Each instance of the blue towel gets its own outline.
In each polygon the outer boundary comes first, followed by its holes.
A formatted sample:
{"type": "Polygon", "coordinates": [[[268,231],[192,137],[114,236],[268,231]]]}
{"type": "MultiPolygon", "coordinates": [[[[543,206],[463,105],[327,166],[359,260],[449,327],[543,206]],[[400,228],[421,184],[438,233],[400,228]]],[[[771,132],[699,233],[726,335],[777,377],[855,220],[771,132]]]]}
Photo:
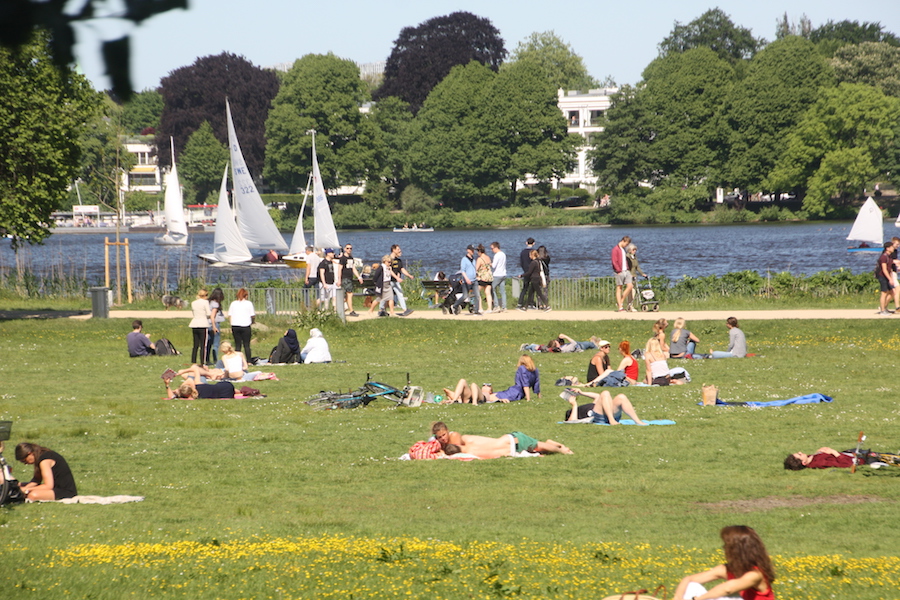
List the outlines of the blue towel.
{"type": "MultiPolygon", "coordinates": [[[[815,393],[783,400],[760,402],[752,401],[743,403],[749,407],[777,407],[795,404],[804,404],[831,403],[834,398],[819,393],[815,393]]],[[[728,404],[718,399],[716,405],[725,406],[728,404]]],[[[701,401],[698,405],[702,405],[701,401]]]]}

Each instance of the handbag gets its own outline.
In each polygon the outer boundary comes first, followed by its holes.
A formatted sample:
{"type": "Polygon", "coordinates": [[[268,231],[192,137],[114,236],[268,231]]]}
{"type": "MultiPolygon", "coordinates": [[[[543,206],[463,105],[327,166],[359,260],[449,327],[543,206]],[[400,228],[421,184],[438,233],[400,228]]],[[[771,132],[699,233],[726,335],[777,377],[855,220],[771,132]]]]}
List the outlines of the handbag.
{"type": "Polygon", "coordinates": [[[603,600],[666,600],[666,589],[664,585],[659,585],[653,593],[649,595],[648,590],[644,589],[612,595],[602,599],[603,600]],[[659,591],[662,590],[662,595],[658,596],[659,591]]]}
{"type": "Polygon", "coordinates": [[[717,386],[711,384],[709,385],[703,384],[701,390],[702,388],[702,404],[705,406],[715,405],[718,397],[718,390],[717,386]]]}

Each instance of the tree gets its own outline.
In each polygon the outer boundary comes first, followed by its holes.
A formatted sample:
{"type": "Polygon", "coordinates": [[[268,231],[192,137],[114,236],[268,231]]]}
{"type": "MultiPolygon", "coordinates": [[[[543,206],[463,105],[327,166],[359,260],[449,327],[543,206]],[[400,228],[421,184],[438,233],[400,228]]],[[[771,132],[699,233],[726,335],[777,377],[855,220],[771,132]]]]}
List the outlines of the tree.
{"type": "Polygon", "coordinates": [[[13,49],[0,48],[0,129],[3,133],[0,137],[0,235],[11,235],[14,248],[23,240],[39,244],[50,232],[51,214],[67,196],[67,188],[75,178],[79,168],[80,152],[79,140],[86,121],[100,102],[100,97],[85,79],[65,66],[57,70],[53,63],[48,35],[36,31],[28,41],[13,49]]]}
{"type": "Polygon", "coordinates": [[[758,191],[761,183],[770,172],[786,147],[785,140],[805,112],[818,98],[822,88],[833,85],[833,79],[825,59],[816,50],[815,46],[807,40],[796,36],[789,36],[773,42],[753,57],[740,87],[749,93],[732,95],[726,110],[731,132],[731,145],[727,169],[720,184],[758,191]]]}
{"type": "Polygon", "coordinates": [[[727,14],[718,8],[708,11],[686,25],[676,22],[670,35],[659,44],[660,57],[687,51],[694,48],[707,47],[714,51],[719,57],[732,63],[752,57],[760,47],[764,45],[764,40],[754,38],[750,29],[736,26],[727,14]]]}
{"type": "Polygon", "coordinates": [[[159,91],[163,95],[164,105],[156,140],[160,166],[168,166],[170,161],[170,136],[174,138],[176,149],[184,147],[189,137],[205,121],[209,122],[217,139],[227,145],[228,141],[225,107],[226,96],[230,103],[236,131],[244,157],[251,174],[258,179],[262,175],[265,152],[265,122],[278,88],[278,78],[274,72],[257,67],[242,57],[227,52],[218,55],[199,58],[194,64],[177,69],[161,80],[159,91]]]}
{"type": "Polygon", "coordinates": [[[818,46],[820,52],[827,57],[833,57],[838,48],[848,45],[854,45],[866,42],[883,42],[895,47],[900,46],[900,38],[889,32],[883,31],[883,27],[880,23],[862,22],[845,20],[838,22],[830,21],[810,32],[809,39],[818,46]]]}
{"type": "Polygon", "coordinates": [[[607,112],[603,132],[597,136],[597,143],[589,155],[599,188],[608,192],[621,193],[634,190],[641,181],[649,181],[653,176],[654,169],[650,154],[650,149],[654,139],[654,134],[651,123],[651,115],[646,104],[643,85],[636,87],[626,85],[611,97],[611,105],[607,112]]]}
{"type": "Polygon", "coordinates": [[[548,79],[556,89],[573,90],[586,90],[599,87],[599,83],[589,74],[581,56],[575,53],[571,46],[558,37],[553,30],[540,33],[535,32],[518,44],[511,56],[510,61],[501,65],[501,70],[520,61],[529,60],[541,66],[544,70],[548,79]]]}
{"type": "Polygon", "coordinates": [[[805,114],[787,141],[787,149],[764,185],[769,189],[792,189],[805,194],[803,206],[813,216],[825,216],[834,210],[833,198],[837,197],[839,204],[859,194],[874,177],[896,178],[900,162],[900,99],[888,96],[881,91],[865,85],[842,83],[838,87],[824,90],[819,99],[805,114]]]}
{"type": "Polygon", "coordinates": [[[131,99],[123,104],[122,125],[127,132],[133,134],[155,134],[160,125],[160,120],[164,105],[162,96],[157,89],[148,89],[133,95],[131,99]]]}
{"type": "Polygon", "coordinates": [[[394,95],[409,103],[413,114],[417,113],[433,88],[444,79],[454,66],[467,64],[473,59],[497,71],[507,53],[498,31],[488,19],[465,12],[456,12],[449,15],[433,18],[415,27],[407,27],[401,30],[385,66],[384,82],[374,95],[376,101],[394,95]]]}
{"type": "Polygon", "coordinates": [[[410,170],[412,182],[432,196],[446,204],[462,204],[474,201],[495,200],[504,196],[505,187],[501,176],[488,165],[491,151],[480,116],[491,81],[495,75],[490,68],[473,60],[470,64],[457,66],[432,90],[415,119],[413,130],[413,143],[409,152],[410,170]]]}
{"type": "Polygon", "coordinates": [[[782,39],[788,36],[798,36],[808,38],[813,28],[810,20],[805,13],[800,18],[798,23],[794,24],[789,19],[787,13],[784,13],[783,17],[777,21],[776,28],[776,40],[782,39]]]}
{"type": "Polygon", "coordinates": [[[185,183],[185,196],[188,201],[205,202],[211,193],[219,189],[223,170],[229,159],[229,153],[227,147],[217,140],[209,123],[204,121],[198,129],[191,135],[179,157],[176,152],[176,160],[180,170],[181,177],[185,183]]]}
{"type": "MultiPolygon", "coordinates": [[[[386,196],[395,200],[409,182],[409,159],[408,154],[412,141],[413,116],[407,103],[396,97],[388,97],[375,104],[372,114],[373,121],[376,128],[376,159],[380,169],[375,175],[377,179],[382,181],[387,185],[386,196]]],[[[367,195],[371,186],[367,184],[367,195]]],[[[370,178],[370,184],[374,181],[370,178]]]]}
{"type": "Polygon", "coordinates": [[[292,190],[305,187],[311,168],[311,137],[305,133],[315,128],[317,155],[325,188],[335,188],[342,185],[355,185],[367,179],[377,169],[375,145],[375,128],[371,120],[360,111],[360,107],[368,98],[365,84],[360,80],[358,66],[352,61],[329,55],[307,55],[296,61],[291,69],[285,76],[266,123],[266,177],[281,189],[292,190]]]}
{"type": "MultiPolygon", "coordinates": [[[[15,50],[30,43],[31,35],[38,28],[50,33],[50,54],[55,65],[60,68],[62,76],[67,77],[67,67],[76,62],[72,50],[76,42],[73,23],[96,19],[106,6],[107,0],[82,0],[80,10],[74,11],[71,2],[38,0],[7,0],[4,4],[0,21],[0,46],[15,50]],[[101,11],[95,11],[95,5],[101,6],[101,11]]],[[[120,38],[103,42],[102,53],[106,67],[112,83],[112,90],[116,96],[128,100],[132,93],[130,78],[130,39],[127,34],[120,38]]],[[[124,12],[107,17],[128,20],[138,24],[151,16],[177,8],[187,8],[187,0],[126,0],[124,12]]]]}
{"type": "Polygon", "coordinates": [[[885,94],[900,98],[900,47],[896,47],[884,42],[863,42],[857,45],[845,45],[837,50],[831,63],[839,82],[862,83],[881,89],[885,94]]]}
{"type": "Polygon", "coordinates": [[[101,103],[87,122],[80,141],[82,155],[80,177],[83,183],[82,194],[92,196],[96,202],[118,212],[119,207],[119,191],[123,175],[129,171],[136,161],[135,155],[126,151],[122,143],[124,130],[121,124],[122,108],[104,94],[101,103]]]}
{"type": "Polygon", "coordinates": [[[558,107],[557,88],[547,78],[543,66],[527,59],[515,63],[500,71],[490,84],[479,126],[485,130],[486,139],[495,149],[488,158],[487,166],[503,176],[509,189],[511,202],[515,200],[517,182],[529,175],[544,181],[561,177],[573,168],[576,149],[584,140],[578,136],[568,136],[566,119],[558,107]]]}

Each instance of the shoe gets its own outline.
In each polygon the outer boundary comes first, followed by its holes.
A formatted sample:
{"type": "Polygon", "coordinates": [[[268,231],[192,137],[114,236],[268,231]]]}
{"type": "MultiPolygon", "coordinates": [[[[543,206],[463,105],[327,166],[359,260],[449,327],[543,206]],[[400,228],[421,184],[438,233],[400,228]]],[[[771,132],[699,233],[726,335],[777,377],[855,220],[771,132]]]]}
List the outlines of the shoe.
{"type": "Polygon", "coordinates": [[[378,313],[378,317],[386,317],[389,315],[384,311],[379,311],[378,313]]]}
{"type": "Polygon", "coordinates": [[[542,308],[543,312],[549,312],[553,309],[549,306],[542,308]]]}
{"type": "Polygon", "coordinates": [[[636,308],[632,306],[633,307],[629,307],[628,311],[631,312],[640,312],[636,308]]]}
{"type": "Polygon", "coordinates": [[[617,308],[616,312],[625,312],[626,309],[620,307],[618,308],[617,308]]]}
{"type": "Polygon", "coordinates": [[[398,315],[402,317],[408,316],[414,312],[413,309],[408,309],[398,315]]]}
{"type": "Polygon", "coordinates": [[[527,311],[527,308],[523,306],[518,306],[517,309],[524,312],[527,311]]]}
{"type": "Polygon", "coordinates": [[[360,315],[354,311],[350,311],[352,312],[348,313],[348,316],[354,317],[358,317],[360,315]]]}

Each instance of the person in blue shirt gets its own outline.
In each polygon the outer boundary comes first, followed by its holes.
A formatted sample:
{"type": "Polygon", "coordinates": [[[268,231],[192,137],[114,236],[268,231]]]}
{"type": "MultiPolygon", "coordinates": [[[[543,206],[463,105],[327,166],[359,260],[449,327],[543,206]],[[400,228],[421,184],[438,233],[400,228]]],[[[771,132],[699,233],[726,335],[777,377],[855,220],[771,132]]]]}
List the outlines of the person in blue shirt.
{"type": "Polygon", "coordinates": [[[466,254],[461,260],[459,273],[463,276],[461,281],[463,288],[463,292],[459,298],[453,303],[454,312],[456,312],[457,307],[467,300],[472,294],[473,290],[475,290],[474,296],[475,314],[480,315],[480,299],[477,290],[477,280],[474,253],[475,251],[474,246],[468,245],[466,249],[466,254]]]}

